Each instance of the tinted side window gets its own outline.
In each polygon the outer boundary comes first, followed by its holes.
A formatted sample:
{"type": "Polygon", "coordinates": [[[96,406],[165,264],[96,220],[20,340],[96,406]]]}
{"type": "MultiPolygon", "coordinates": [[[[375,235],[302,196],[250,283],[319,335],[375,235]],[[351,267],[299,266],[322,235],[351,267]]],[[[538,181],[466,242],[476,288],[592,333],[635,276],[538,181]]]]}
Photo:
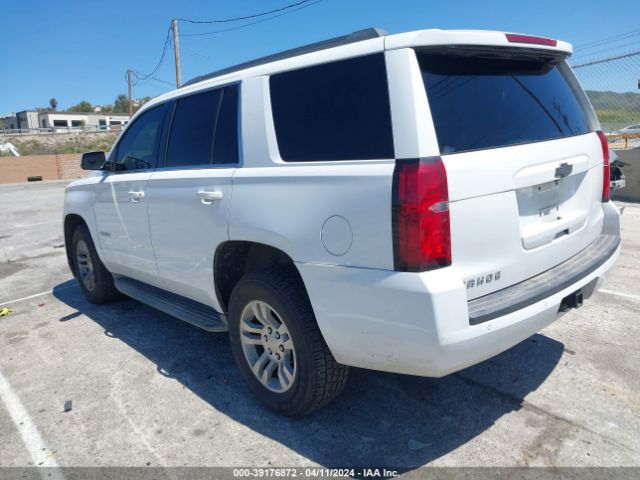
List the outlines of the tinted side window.
{"type": "Polygon", "coordinates": [[[214,127],[220,104],[221,96],[221,90],[211,90],[178,99],[172,121],[167,152],[166,167],[179,167],[210,164],[212,154],[214,127]]]}
{"type": "Polygon", "coordinates": [[[215,135],[213,151],[213,164],[225,164],[238,163],[238,97],[239,89],[238,85],[232,85],[222,89],[222,100],[215,130],[215,135]]]}
{"type": "Polygon", "coordinates": [[[141,170],[155,168],[158,151],[158,142],[166,112],[167,104],[162,104],[143,113],[131,125],[125,132],[117,147],[116,163],[118,164],[118,170],[141,170]]]}
{"type": "Polygon", "coordinates": [[[286,161],[311,161],[372,159],[393,158],[394,154],[385,61],[382,53],[344,60],[273,75],[270,79],[271,102],[276,133],[281,157],[286,161]]]}

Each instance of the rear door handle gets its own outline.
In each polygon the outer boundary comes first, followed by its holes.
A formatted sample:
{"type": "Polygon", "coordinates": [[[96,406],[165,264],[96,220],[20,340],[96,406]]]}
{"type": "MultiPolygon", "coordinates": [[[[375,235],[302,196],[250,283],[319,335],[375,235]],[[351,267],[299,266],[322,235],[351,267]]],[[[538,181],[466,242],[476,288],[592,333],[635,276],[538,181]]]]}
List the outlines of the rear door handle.
{"type": "Polygon", "coordinates": [[[200,191],[195,195],[200,199],[203,204],[211,204],[215,201],[223,198],[223,193],[219,191],[200,191]]]}
{"type": "Polygon", "coordinates": [[[137,202],[144,198],[145,194],[143,191],[129,191],[128,193],[131,198],[132,201],[137,202]]]}

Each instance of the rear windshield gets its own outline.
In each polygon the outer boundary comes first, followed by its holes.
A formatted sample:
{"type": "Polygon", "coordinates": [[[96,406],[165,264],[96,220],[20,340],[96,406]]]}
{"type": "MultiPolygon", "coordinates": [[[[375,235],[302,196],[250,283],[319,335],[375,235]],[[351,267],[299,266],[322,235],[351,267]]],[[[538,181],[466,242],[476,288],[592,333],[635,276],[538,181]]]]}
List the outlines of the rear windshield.
{"type": "Polygon", "coordinates": [[[588,133],[592,130],[583,92],[579,89],[571,71],[563,61],[525,57],[513,58],[463,54],[456,54],[428,51],[416,51],[419,61],[440,148],[442,154],[490,148],[555,139],[588,133]]]}

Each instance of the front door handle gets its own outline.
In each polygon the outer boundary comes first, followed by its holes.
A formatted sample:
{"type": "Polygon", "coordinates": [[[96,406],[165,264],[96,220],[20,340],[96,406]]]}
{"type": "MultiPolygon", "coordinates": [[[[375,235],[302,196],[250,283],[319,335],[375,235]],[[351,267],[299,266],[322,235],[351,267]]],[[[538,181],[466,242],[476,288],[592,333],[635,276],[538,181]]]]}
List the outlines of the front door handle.
{"type": "Polygon", "coordinates": [[[223,193],[219,191],[199,191],[196,195],[201,201],[204,204],[208,205],[213,203],[213,201],[219,200],[223,198],[223,193]]]}
{"type": "Polygon", "coordinates": [[[142,199],[144,198],[145,194],[143,191],[129,191],[128,193],[131,198],[132,201],[134,202],[138,202],[142,199]]]}

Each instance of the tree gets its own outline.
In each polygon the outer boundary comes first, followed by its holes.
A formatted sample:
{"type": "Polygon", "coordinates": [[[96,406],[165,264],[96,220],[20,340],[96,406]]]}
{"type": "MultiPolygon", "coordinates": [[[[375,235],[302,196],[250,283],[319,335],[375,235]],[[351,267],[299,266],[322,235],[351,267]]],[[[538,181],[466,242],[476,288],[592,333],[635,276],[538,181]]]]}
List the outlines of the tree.
{"type": "Polygon", "coordinates": [[[127,96],[123,94],[121,94],[116,97],[113,107],[113,112],[116,113],[128,113],[129,109],[129,104],[127,96]]]}
{"type": "Polygon", "coordinates": [[[93,108],[90,102],[83,100],[76,105],[71,107],[66,110],[69,112],[92,112],[93,108]]]}
{"type": "Polygon", "coordinates": [[[51,109],[55,111],[57,109],[58,103],[57,99],[55,98],[51,98],[49,101],[49,102],[51,109]]]}
{"type": "Polygon", "coordinates": [[[135,100],[133,112],[137,112],[141,107],[152,99],[152,97],[148,96],[146,96],[135,100]]]}

